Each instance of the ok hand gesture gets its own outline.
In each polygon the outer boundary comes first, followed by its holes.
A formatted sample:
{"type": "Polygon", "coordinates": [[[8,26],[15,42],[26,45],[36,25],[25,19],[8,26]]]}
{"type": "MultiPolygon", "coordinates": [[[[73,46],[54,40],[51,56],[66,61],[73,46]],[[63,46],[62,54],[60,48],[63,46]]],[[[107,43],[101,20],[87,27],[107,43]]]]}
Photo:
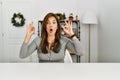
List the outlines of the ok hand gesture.
{"type": "Polygon", "coordinates": [[[74,33],[72,29],[72,21],[68,21],[68,23],[65,19],[65,26],[62,26],[63,31],[67,37],[69,37],[73,35],[74,33]]]}

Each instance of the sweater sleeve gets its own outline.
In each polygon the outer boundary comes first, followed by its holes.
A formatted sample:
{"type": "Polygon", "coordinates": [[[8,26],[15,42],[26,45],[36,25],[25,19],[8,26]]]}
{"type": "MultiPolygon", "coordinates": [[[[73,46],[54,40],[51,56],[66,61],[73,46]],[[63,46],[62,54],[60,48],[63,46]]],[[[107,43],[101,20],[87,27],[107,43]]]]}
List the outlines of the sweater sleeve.
{"type": "Polygon", "coordinates": [[[22,46],[21,47],[19,57],[21,58],[25,58],[29,56],[37,49],[36,38],[29,44],[27,44],[23,42],[22,46]]]}
{"type": "Polygon", "coordinates": [[[77,55],[78,55],[82,56],[83,54],[82,46],[79,40],[78,39],[74,40],[72,40],[68,39],[67,41],[66,48],[71,51],[77,55]]]}

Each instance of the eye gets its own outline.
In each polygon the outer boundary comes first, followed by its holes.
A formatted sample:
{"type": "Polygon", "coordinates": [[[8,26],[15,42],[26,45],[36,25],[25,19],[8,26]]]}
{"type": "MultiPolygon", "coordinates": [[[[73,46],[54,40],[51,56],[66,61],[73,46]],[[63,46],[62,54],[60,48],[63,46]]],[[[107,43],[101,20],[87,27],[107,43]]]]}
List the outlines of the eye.
{"type": "Polygon", "coordinates": [[[56,24],[56,22],[53,22],[53,24],[56,24]]]}

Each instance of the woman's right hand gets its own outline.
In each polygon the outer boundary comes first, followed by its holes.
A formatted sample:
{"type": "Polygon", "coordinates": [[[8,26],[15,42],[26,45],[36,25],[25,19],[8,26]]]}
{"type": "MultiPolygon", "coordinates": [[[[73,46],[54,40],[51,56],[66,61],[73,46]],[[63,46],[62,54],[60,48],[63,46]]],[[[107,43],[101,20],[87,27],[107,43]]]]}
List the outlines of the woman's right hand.
{"type": "Polygon", "coordinates": [[[27,30],[26,35],[24,41],[24,43],[27,43],[25,44],[29,43],[31,37],[34,33],[35,31],[35,27],[33,25],[33,21],[31,24],[27,25],[27,30]]]}
{"type": "Polygon", "coordinates": [[[35,31],[35,26],[34,28],[33,21],[31,24],[27,25],[27,34],[28,36],[32,36],[33,35],[35,31]]]}

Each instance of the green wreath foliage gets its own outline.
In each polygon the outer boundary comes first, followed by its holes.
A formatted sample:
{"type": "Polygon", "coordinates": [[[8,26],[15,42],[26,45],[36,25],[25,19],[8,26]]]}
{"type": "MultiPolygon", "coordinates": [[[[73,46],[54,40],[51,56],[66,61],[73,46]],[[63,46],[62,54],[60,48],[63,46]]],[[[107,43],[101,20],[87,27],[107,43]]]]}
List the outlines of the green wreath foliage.
{"type": "Polygon", "coordinates": [[[11,24],[12,22],[13,26],[20,27],[24,26],[25,22],[25,20],[24,16],[20,13],[16,14],[17,13],[14,13],[12,19],[11,20],[11,24]],[[16,18],[19,19],[19,23],[16,19],[16,18]]]}

